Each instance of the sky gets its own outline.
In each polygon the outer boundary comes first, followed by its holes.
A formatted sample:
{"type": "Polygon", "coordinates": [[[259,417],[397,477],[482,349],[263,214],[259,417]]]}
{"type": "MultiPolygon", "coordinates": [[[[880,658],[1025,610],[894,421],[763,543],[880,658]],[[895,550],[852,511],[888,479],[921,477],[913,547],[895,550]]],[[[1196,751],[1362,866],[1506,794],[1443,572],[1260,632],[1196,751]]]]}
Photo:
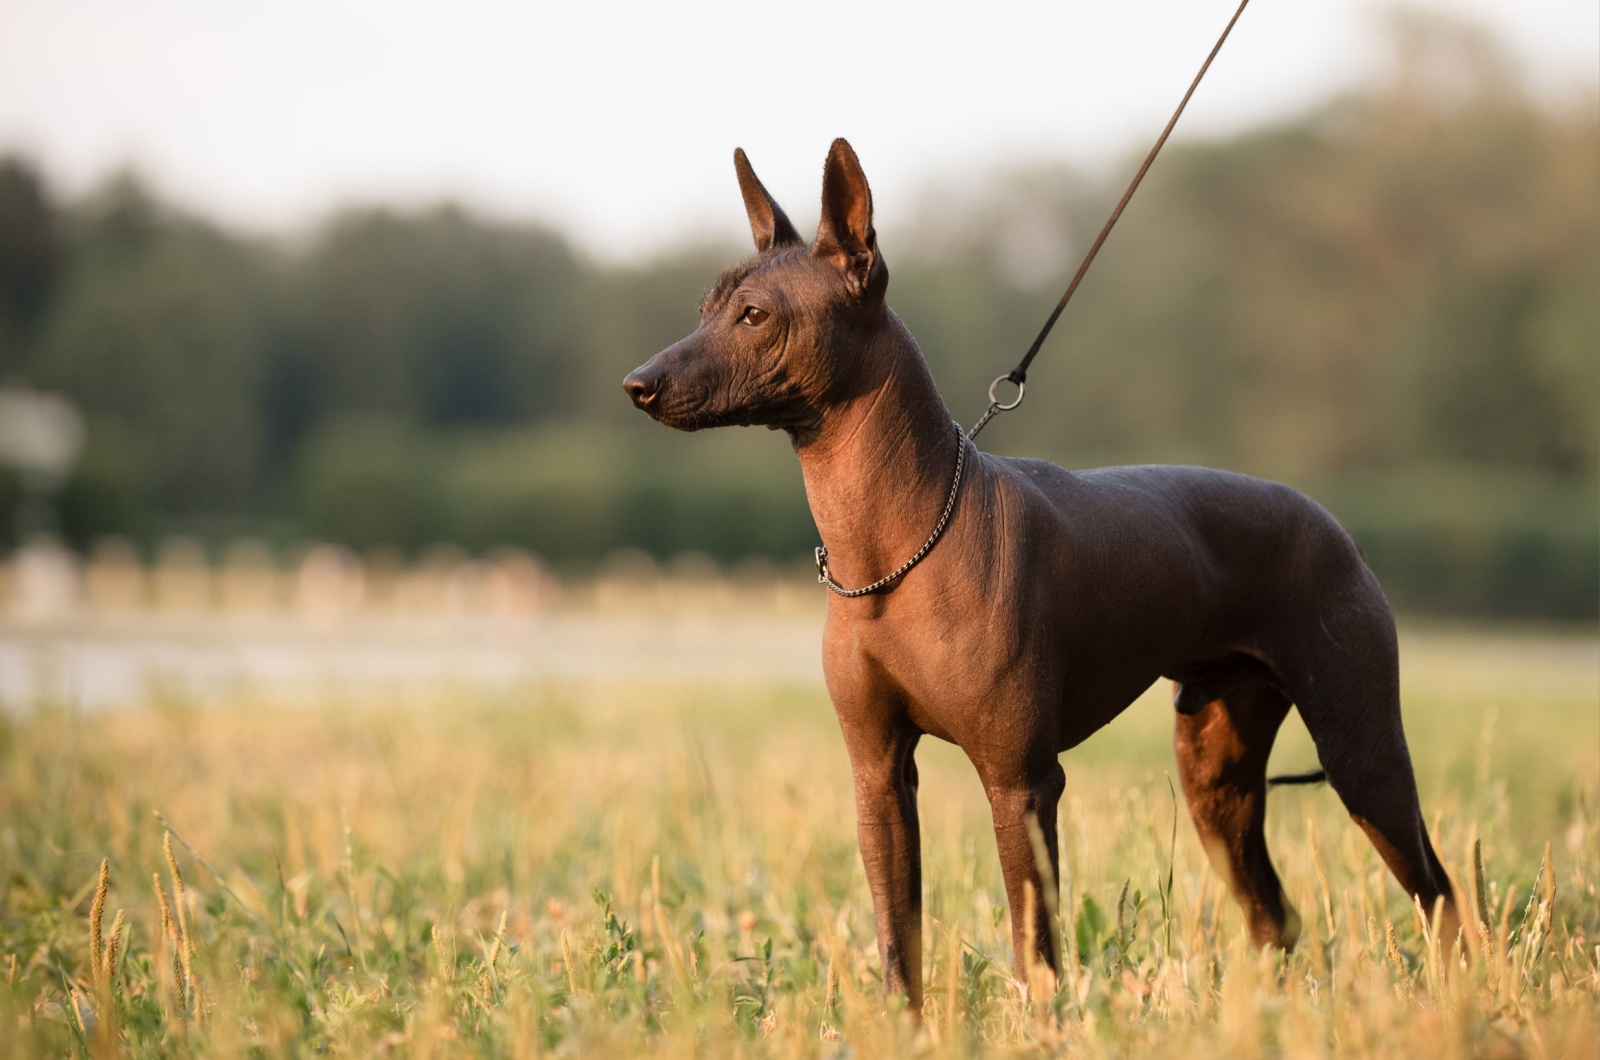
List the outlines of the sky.
{"type": "MultiPolygon", "coordinates": [[[[871,179],[880,215],[909,210],[920,188],[974,179],[1003,166],[1057,159],[1104,171],[1151,143],[1235,6],[1235,0],[990,0],[982,4],[857,0],[851,3],[669,2],[401,2],[154,0],[0,0],[0,149],[30,155],[62,190],[77,194],[122,166],[146,174],[161,194],[234,226],[263,231],[303,231],[340,204],[382,202],[408,207],[450,197],[500,217],[537,219],[560,227],[601,258],[648,256],[680,240],[732,237],[744,224],[730,158],[743,145],[768,186],[802,226],[814,220],[822,160],[833,136],[849,136],[871,179]]],[[[1360,0],[1253,0],[1179,126],[1178,137],[1214,136],[1291,115],[1377,75],[1382,67],[1382,6],[1360,0]]],[[[1468,16],[1489,28],[1543,94],[1564,95],[1600,79],[1600,7],[1591,0],[1426,0],[1414,6],[1468,16]]]]}

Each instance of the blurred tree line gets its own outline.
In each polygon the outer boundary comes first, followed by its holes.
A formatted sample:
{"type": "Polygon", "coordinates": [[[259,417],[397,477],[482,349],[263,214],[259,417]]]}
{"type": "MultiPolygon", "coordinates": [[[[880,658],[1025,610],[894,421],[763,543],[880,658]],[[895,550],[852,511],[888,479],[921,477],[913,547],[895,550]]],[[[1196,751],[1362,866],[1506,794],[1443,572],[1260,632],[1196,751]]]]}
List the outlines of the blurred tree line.
{"type": "MultiPolygon", "coordinates": [[[[1355,532],[1399,608],[1451,613],[1594,617],[1600,597],[1600,239],[1600,144],[1593,99],[1536,104],[1481,33],[1396,16],[1397,64],[1384,84],[1292,122],[1218,141],[1169,146],[1033,371],[1029,404],[988,429],[985,447],[1083,466],[1128,461],[1203,462],[1278,478],[1312,491],[1355,532]]],[[[698,296],[740,248],[701,245],[641,266],[598,266],[551,228],[487,220],[450,204],[419,212],[348,209],[298,243],[243,237],[159,201],[127,173],[77,201],[60,202],[25,159],[0,163],[0,375],[71,395],[90,423],[86,454],[60,502],[63,532],[78,545],[109,531],[147,540],[178,529],[216,541],[239,532],[416,549],[434,541],[527,547],[558,563],[590,564],[616,547],[794,558],[815,543],[796,465],[783,437],[753,428],[682,437],[636,414],[618,386],[625,372],[693,327],[698,296]]],[[[1051,167],[998,173],[984,187],[929,192],[915,221],[883,232],[893,304],[917,335],[958,419],[977,415],[987,383],[1024,349],[1125,180],[1051,167]]],[[[0,533],[10,533],[17,484],[0,478],[0,533]]]]}

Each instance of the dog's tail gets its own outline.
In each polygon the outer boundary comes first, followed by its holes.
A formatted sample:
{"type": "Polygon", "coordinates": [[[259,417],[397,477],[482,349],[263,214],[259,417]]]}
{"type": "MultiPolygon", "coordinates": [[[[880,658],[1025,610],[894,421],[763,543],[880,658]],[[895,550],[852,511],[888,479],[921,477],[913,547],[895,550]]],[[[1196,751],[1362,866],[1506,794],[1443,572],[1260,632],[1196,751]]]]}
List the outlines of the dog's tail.
{"type": "Polygon", "coordinates": [[[1269,777],[1267,782],[1269,787],[1274,787],[1296,785],[1305,785],[1323,783],[1327,781],[1327,776],[1324,770],[1319,769],[1314,771],[1296,774],[1289,774],[1269,777]]]}

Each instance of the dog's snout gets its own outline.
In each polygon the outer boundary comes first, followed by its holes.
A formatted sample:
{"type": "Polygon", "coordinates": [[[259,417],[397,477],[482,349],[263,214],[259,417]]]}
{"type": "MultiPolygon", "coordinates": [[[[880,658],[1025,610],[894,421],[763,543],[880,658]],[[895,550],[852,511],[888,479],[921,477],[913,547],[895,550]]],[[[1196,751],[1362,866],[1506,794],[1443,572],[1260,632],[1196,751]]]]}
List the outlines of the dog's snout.
{"type": "Polygon", "coordinates": [[[624,380],[624,387],[636,407],[648,411],[655,402],[660,393],[663,378],[659,370],[647,365],[630,373],[624,380]]]}

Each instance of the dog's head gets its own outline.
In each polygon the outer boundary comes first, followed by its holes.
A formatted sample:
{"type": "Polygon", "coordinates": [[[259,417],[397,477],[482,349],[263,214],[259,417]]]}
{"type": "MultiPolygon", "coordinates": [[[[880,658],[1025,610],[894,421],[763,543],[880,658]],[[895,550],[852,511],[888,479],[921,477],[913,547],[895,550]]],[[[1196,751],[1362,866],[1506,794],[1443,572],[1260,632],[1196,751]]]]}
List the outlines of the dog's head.
{"type": "Polygon", "coordinates": [[[819,425],[824,410],[850,392],[862,355],[884,318],[888,272],[876,245],[870,189],[855,153],[844,139],[837,139],[829,152],[823,177],[822,214],[816,237],[808,246],[756,176],[742,150],[733,159],[758,254],[725,272],[700,305],[700,324],[693,333],[658,354],[626,377],[623,385],[637,407],[669,426],[683,430],[729,425],[763,425],[799,432],[819,425]]]}

